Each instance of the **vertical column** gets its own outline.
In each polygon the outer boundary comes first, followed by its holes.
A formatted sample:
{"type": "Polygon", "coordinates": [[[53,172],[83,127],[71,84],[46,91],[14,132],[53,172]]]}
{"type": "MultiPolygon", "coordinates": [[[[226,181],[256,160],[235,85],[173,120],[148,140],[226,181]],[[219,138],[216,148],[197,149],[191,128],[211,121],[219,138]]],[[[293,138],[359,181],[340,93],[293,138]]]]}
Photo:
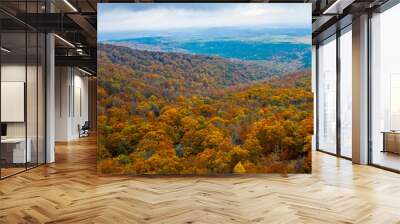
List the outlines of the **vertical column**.
{"type": "Polygon", "coordinates": [[[337,27],[336,36],[336,154],[337,156],[341,156],[341,109],[341,91],[340,87],[341,79],[341,75],[340,48],[340,40],[341,32],[339,27],[337,27]]]}
{"type": "Polygon", "coordinates": [[[97,78],[95,77],[89,77],[88,84],[88,91],[89,95],[88,99],[88,103],[89,109],[88,107],[89,112],[89,116],[90,130],[96,132],[97,130],[97,78]]]}
{"type": "Polygon", "coordinates": [[[53,34],[47,34],[46,39],[46,163],[51,163],[55,161],[55,147],[54,143],[55,125],[55,42],[53,34]]]}
{"type": "MultiPolygon", "coordinates": [[[[46,74],[46,120],[46,163],[50,163],[55,162],[55,146],[54,142],[55,130],[55,41],[53,32],[46,34],[46,74]]],[[[46,1],[46,12],[49,13],[54,11],[54,6],[51,1],[46,1]]]]}
{"type": "Polygon", "coordinates": [[[317,66],[317,49],[316,45],[312,45],[312,88],[314,103],[313,107],[314,109],[314,114],[313,112],[314,119],[314,123],[313,125],[314,129],[312,139],[312,150],[316,150],[316,140],[317,124],[316,126],[317,120],[317,109],[316,105],[317,101],[316,90],[317,86],[316,79],[317,70],[316,72],[317,66]]]}
{"type": "Polygon", "coordinates": [[[357,18],[353,19],[353,23],[352,27],[353,31],[352,40],[353,49],[352,61],[353,65],[352,70],[353,75],[352,80],[352,92],[353,96],[352,105],[352,157],[353,162],[359,164],[368,164],[368,88],[368,65],[369,61],[368,56],[368,33],[369,29],[368,24],[368,15],[364,14],[357,18]]]}

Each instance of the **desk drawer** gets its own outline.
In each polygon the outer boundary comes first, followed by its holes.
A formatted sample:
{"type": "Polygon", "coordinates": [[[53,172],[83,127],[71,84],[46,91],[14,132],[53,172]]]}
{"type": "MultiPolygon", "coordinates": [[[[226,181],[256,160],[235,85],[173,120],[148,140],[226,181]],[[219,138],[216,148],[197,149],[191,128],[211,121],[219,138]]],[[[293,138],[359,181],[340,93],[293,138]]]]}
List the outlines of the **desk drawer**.
{"type": "Polygon", "coordinates": [[[400,154],[400,134],[398,133],[385,133],[384,135],[385,147],[385,151],[391,152],[394,153],[400,154]]]}

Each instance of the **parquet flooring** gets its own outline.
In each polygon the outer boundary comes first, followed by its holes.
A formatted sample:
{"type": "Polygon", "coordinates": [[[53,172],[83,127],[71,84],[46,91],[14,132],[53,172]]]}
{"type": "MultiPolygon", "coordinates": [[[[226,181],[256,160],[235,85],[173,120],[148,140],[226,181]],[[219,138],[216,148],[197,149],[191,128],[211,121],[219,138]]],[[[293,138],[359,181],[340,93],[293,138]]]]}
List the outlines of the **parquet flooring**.
{"type": "Polygon", "coordinates": [[[95,168],[95,138],[87,138],[80,141],[57,145],[56,163],[40,167],[0,181],[0,223],[173,223],[312,223],[364,223],[379,224],[400,223],[400,175],[372,167],[355,165],[348,161],[318,152],[313,153],[313,174],[290,175],[286,177],[279,175],[257,175],[213,177],[151,177],[97,176],[95,168]]]}

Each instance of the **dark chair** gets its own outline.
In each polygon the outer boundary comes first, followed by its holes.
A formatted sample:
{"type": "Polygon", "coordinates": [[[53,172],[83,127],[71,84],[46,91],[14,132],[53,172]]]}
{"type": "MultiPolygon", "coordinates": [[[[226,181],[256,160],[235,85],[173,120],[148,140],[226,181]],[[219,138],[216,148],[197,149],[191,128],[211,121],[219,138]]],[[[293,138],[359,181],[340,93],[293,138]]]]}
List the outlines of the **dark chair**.
{"type": "Polygon", "coordinates": [[[78,125],[79,137],[79,138],[84,137],[90,136],[89,135],[90,126],[89,121],[85,121],[84,125],[82,126],[78,125]]]}

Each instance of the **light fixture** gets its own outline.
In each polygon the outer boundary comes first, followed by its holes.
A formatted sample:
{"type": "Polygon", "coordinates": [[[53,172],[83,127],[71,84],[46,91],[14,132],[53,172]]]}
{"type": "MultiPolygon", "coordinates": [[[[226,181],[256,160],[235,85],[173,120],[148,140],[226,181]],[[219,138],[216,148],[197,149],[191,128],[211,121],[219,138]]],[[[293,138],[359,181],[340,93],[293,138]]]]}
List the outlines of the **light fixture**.
{"type": "Polygon", "coordinates": [[[3,51],[7,53],[10,53],[12,51],[6,48],[2,47],[0,48],[2,52],[3,51]]]}
{"type": "Polygon", "coordinates": [[[78,70],[90,76],[94,75],[93,74],[89,72],[78,67],[78,70]]]}
{"type": "Polygon", "coordinates": [[[325,10],[324,11],[322,14],[326,15],[329,14],[342,14],[344,9],[346,8],[354,2],[356,0],[337,0],[325,10]]]}
{"type": "Polygon", "coordinates": [[[67,0],[63,0],[65,4],[67,4],[74,12],[78,12],[78,10],[67,0]]]}
{"type": "Polygon", "coordinates": [[[77,48],[76,51],[78,55],[86,55],[86,54],[82,48],[77,48]]]}
{"type": "Polygon", "coordinates": [[[75,45],[74,45],[70,42],[60,36],[56,34],[53,35],[65,43],[73,48],[75,48],[75,45]]]}

